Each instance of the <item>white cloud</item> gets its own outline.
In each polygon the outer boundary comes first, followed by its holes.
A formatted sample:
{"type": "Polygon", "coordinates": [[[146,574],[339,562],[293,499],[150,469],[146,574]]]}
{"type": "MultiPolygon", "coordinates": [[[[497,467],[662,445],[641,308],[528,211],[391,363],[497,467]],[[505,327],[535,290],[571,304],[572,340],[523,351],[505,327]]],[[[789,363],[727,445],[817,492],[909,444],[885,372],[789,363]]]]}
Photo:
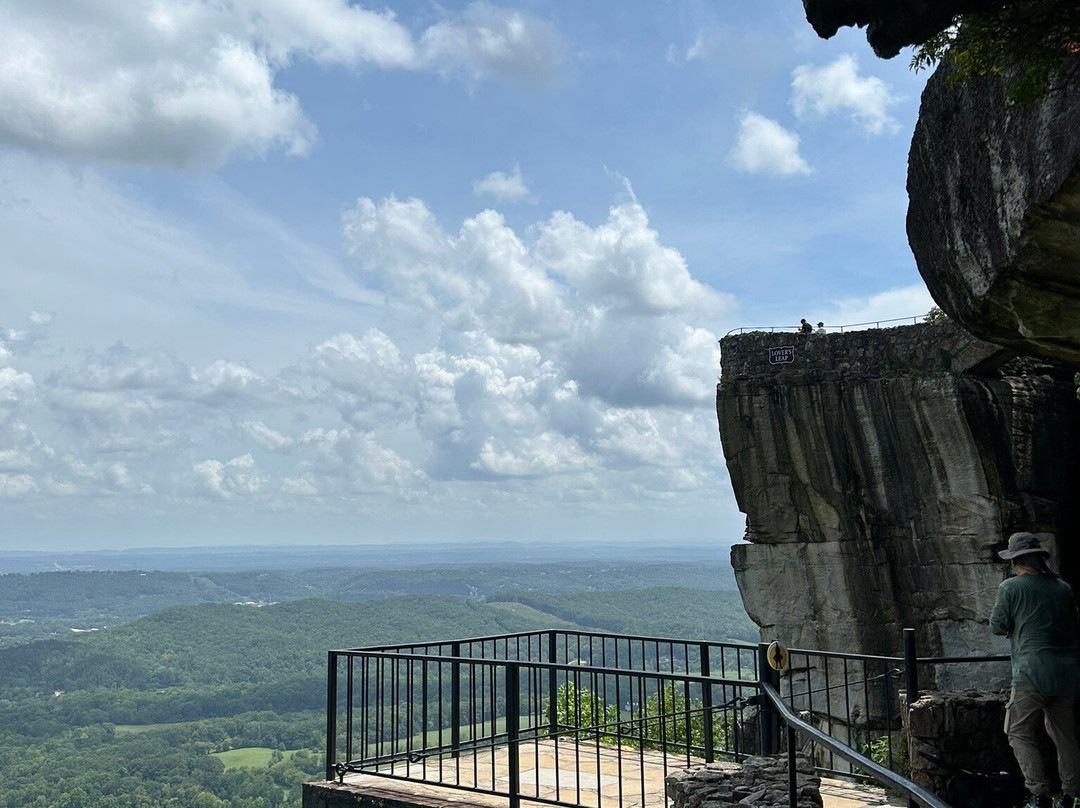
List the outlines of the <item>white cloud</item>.
{"type": "Polygon", "coordinates": [[[289,448],[294,445],[294,440],[271,428],[261,421],[246,421],[239,425],[244,433],[257,444],[268,451],[280,451],[289,448]]]}
{"type": "Polygon", "coordinates": [[[472,463],[471,467],[495,476],[509,476],[520,477],[543,476],[582,470],[590,465],[589,459],[573,439],[553,432],[544,432],[534,437],[528,437],[510,446],[492,439],[485,440],[480,450],[478,459],[472,463]]]}
{"type": "Polygon", "coordinates": [[[0,372],[0,403],[7,402],[16,402],[34,389],[34,380],[30,374],[18,371],[12,367],[1,367],[0,372]]]}
{"type": "Polygon", "coordinates": [[[24,474],[6,474],[0,473],[0,497],[13,499],[20,498],[37,491],[39,487],[31,476],[24,474]]]}
{"type": "Polygon", "coordinates": [[[891,289],[866,298],[850,298],[834,302],[835,313],[831,321],[837,325],[850,324],[870,324],[865,327],[872,327],[879,322],[907,318],[906,321],[888,323],[888,325],[898,325],[911,324],[916,321],[921,322],[923,317],[935,304],[924,284],[920,282],[909,286],[891,289]]]}
{"type": "Polygon", "coordinates": [[[525,12],[500,8],[482,0],[468,5],[460,16],[433,25],[424,32],[421,41],[424,57],[430,64],[445,72],[461,71],[476,79],[492,76],[512,78],[534,84],[544,84],[551,81],[556,70],[565,58],[565,48],[560,37],[551,25],[525,12]]]}
{"type": "Polygon", "coordinates": [[[888,108],[898,100],[891,92],[889,86],[877,77],[859,77],[857,60],[854,55],[844,54],[829,64],[821,66],[803,65],[796,67],[793,72],[791,104],[796,116],[802,120],[814,114],[819,117],[834,113],[846,113],[869,133],[877,135],[887,131],[893,133],[898,132],[898,123],[888,114],[888,108]]]}
{"type": "Polygon", "coordinates": [[[345,0],[237,0],[231,3],[191,0],[185,3],[105,2],[80,4],[77,12],[48,3],[18,4],[0,10],[0,143],[42,153],[122,162],[189,167],[218,165],[236,151],[260,156],[279,149],[291,154],[306,154],[316,138],[315,127],[302,110],[299,97],[275,85],[279,72],[298,60],[311,60],[323,64],[466,73],[471,78],[505,76],[532,82],[545,81],[562,57],[562,43],[552,26],[531,16],[480,2],[428,29],[418,40],[387,11],[371,11],[345,0]]]}
{"type": "Polygon", "coordinates": [[[258,473],[254,459],[249,453],[224,462],[214,460],[208,460],[195,464],[193,469],[204,490],[213,496],[228,500],[238,496],[242,497],[257,494],[267,480],[258,473]]]}
{"type": "Polygon", "coordinates": [[[744,114],[741,120],[736,142],[730,154],[731,162],[737,169],[751,173],[762,173],[782,177],[811,174],[811,168],[799,153],[799,136],[781,126],[778,122],[752,111],[744,114]]]}
{"type": "Polygon", "coordinates": [[[473,183],[473,193],[477,196],[489,195],[498,201],[514,202],[525,198],[529,195],[529,190],[525,183],[519,166],[515,166],[511,175],[501,171],[496,171],[473,183]]]}
{"type": "Polygon", "coordinates": [[[588,302],[594,305],[614,305],[635,313],[658,314],[692,310],[718,310],[731,300],[693,279],[682,255],[675,249],[661,245],[658,233],[649,227],[647,214],[640,204],[635,202],[611,207],[607,222],[592,229],[567,212],[558,212],[540,226],[536,253],[547,267],[566,278],[588,302]]]}
{"type": "MultiPolygon", "coordinates": [[[[396,493],[405,494],[409,488],[422,482],[424,476],[415,470],[409,461],[393,450],[381,445],[369,433],[362,433],[352,428],[336,429],[317,428],[306,432],[300,442],[313,450],[313,459],[306,464],[315,475],[306,479],[322,493],[351,494],[396,493]]],[[[294,480],[290,486],[299,490],[294,480]]]]}

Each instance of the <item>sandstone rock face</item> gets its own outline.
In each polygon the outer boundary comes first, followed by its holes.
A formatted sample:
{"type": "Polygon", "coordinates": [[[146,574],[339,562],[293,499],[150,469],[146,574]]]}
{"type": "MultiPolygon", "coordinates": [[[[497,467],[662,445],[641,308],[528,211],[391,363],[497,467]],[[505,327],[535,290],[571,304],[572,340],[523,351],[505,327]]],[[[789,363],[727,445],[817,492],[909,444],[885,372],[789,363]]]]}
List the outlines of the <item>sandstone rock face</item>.
{"type": "Polygon", "coordinates": [[[1020,353],[1080,365],[1080,85],[1049,94],[1037,107],[1010,107],[1006,102],[1006,83],[991,77],[962,87],[948,84],[948,70],[941,67],[927,83],[909,157],[907,231],[918,268],[937,303],[968,330],[982,338],[1016,349],[1020,353]]]}
{"type": "MultiPolygon", "coordinates": [[[[991,636],[985,623],[1005,567],[993,557],[1010,531],[1031,530],[1049,542],[1075,539],[1063,508],[1080,488],[1076,457],[1080,434],[1080,413],[1068,371],[1018,359],[946,322],[823,336],[755,333],[727,337],[721,342],[723,376],[716,395],[720,434],[735,496],[747,519],[747,543],[733,547],[732,559],[745,606],[766,640],[778,639],[794,648],[898,654],[903,627],[916,627],[920,656],[1007,653],[1007,644],[991,636]],[[769,365],[769,347],[793,346],[794,362],[769,365]]],[[[1003,686],[1008,676],[1007,665],[949,669],[954,681],[937,684],[958,689],[1003,686]]],[[[1075,562],[1071,555],[1063,560],[1070,573],[1075,562]]]]}

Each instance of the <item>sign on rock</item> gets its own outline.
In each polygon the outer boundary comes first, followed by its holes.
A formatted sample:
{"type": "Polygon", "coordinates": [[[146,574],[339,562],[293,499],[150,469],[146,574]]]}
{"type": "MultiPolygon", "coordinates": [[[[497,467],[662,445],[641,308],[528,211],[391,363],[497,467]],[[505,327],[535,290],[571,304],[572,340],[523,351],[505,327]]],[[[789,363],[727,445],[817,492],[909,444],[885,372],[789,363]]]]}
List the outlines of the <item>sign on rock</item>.
{"type": "Polygon", "coordinates": [[[768,349],[769,355],[769,360],[770,364],[790,363],[794,361],[794,346],[782,346],[768,349]]]}
{"type": "Polygon", "coordinates": [[[781,644],[777,641],[773,641],[768,648],[767,653],[767,659],[769,664],[773,669],[778,671],[782,670],[787,666],[788,660],[788,650],[781,644]]]}

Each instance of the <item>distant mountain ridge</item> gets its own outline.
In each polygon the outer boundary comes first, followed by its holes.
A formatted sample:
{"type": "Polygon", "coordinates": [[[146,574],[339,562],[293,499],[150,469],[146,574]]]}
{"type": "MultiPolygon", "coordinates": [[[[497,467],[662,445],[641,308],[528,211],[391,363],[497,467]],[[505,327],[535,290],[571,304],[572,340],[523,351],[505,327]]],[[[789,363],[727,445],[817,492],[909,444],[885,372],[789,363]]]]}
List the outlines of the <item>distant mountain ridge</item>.
{"type": "Polygon", "coordinates": [[[342,567],[394,568],[415,566],[420,561],[425,564],[578,561],[610,559],[644,562],[693,562],[708,556],[727,564],[729,541],[677,539],[647,542],[515,542],[463,543],[447,542],[328,545],[243,545],[192,547],[138,548],[116,550],[58,551],[0,550],[0,573],[25,573],[67,570],[94,571],[124,570],[163,571],[291,570],[342,567]]]}

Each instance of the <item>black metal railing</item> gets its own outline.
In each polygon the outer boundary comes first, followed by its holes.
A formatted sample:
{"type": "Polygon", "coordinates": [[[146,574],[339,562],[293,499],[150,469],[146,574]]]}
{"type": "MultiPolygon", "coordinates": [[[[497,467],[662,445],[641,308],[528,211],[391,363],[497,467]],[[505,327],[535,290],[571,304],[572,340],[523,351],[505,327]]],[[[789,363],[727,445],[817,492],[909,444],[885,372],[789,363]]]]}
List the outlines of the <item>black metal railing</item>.
{"type": "Polygon", "coordinates": [[[707,761],[740,761],[748,755],[781,753],[786,725],[790,753],[793,728],[797,728],[819,772],[878,782],[911,796],[913,784],[901,777],[907,752],[902,730],[899,693],[913,701],[919,691],[919,666],[1003,660],[1007,657],[918,659],[913,630],[905,630],[903,656],[877,656],[792,649],[782,674],[768,666],[766,645],[706,642],[573,631],[542,631],[442,642],[331,651],[328,657],[326,778],[343,780],[350,772],[402,779],[503,796],[516,808],[521,799],[566,806],[666,805],[662,780],[672,770],[707,761]]]}

